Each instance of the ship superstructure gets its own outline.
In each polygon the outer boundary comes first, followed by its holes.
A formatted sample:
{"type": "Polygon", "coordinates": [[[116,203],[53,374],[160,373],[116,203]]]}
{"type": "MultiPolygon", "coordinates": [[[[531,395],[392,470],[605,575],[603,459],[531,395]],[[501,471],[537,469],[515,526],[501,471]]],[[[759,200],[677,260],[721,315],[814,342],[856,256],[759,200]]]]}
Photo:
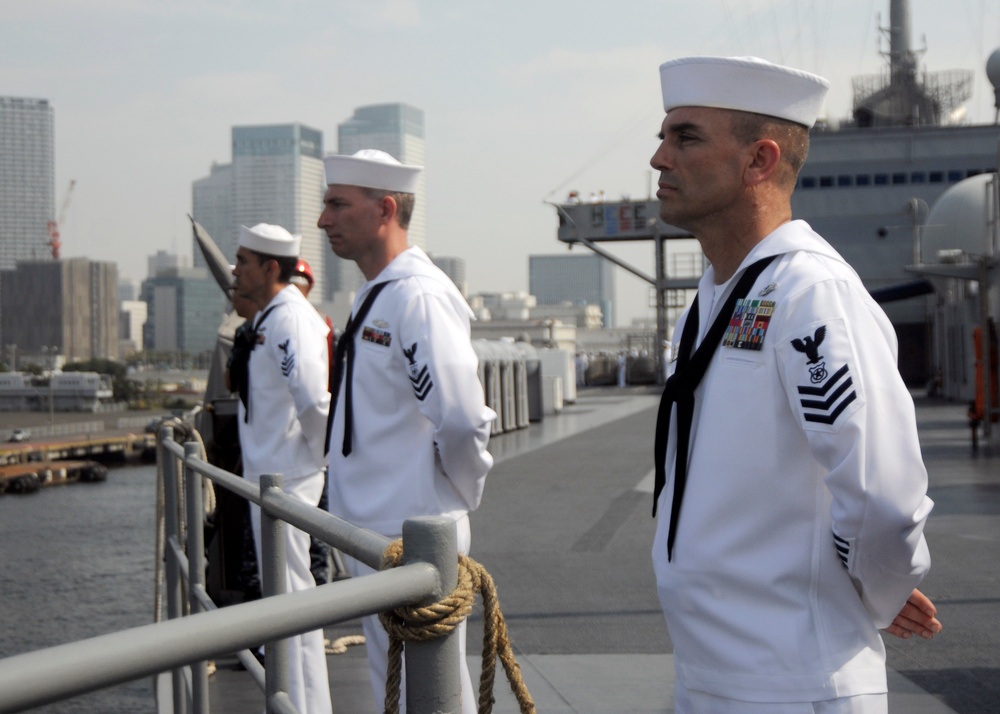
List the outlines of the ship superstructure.
{"type": "Polygon", "coordinates": [[[922,262],[917,249],[920,226],[926,222],[931,206],[948,188],[972,176],[996,171],[1000,126],[947,124],[971,94],[973,71],[957,70],[929,73],[919,69],[918,52],[912,50],[908,0],[890,0],[889,52],[883,53],[889,62],[883,74],[853,78],[854,98],[851,121],[835,131],[820,128],[812,133],[810,151],[792,199],[793,216],[806,220],[840,252],[859,273],[869,290],[883,298],[883,305],[898,332],[901,353],[908,357],[900,367],[909,382],[925,381],[933,370],[928,329],[929,296],[913,296],[921,291],[917,277],[905,267],[922,262]]]}
{"type": "MultiPolygon", "coordinates": [[[[997,170],[1000,147],[1000,126],[950,123],[961,114],[961,104],[969,98],[974,73],[963,69],[930,73],[919,69],[919,53],[911,48],[908,0],[890,0],[890,26],[883,31],[889,44],[886,69],[880,74],[854,78],[852,117],[835,129],[821,124],[811,132],[811,148],[792,198],[793,217],[803,219],[832,244],[858,272],[868,289],[881,301],[899,336],[900,369],[907,383],[924,384],[935,371],[929,318],[933,301],[931,283],[906,268],[923,262],[918,249],[920,233],[936,200],[951,187],[968,178],[997,170]]],[[[599,242],[650,239],[659,242],[691,236],[659,221],[656,200],[637,202],[559,205],[559,240],[570,243],[580,242],[614,260],[613,254],[598,247],[599,242]]],[[[645,276],[630,266],[619,264],[658,287],[658,339],[669,340],[668,315],[688,300],[677,300],[679,290],[690,289],[690,281],[667,275],[663,261],[666,243],[657,252],[656,277],[645,276]]]]}

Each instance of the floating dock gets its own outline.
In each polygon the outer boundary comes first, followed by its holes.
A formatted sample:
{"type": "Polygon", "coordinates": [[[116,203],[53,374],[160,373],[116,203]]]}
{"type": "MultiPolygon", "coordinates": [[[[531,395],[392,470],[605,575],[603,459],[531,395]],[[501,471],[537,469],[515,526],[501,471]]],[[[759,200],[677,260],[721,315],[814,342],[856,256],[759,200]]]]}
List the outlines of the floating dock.
{"type": "Polygon", "coordinates": [[[81,482],[97,482],[107,480],[107,467],[97,461],[87,460],[67,460],[51,461],[45,460],[0,466],[0,494],[18,494],[31,493],[45,487],[81,482]]]}
{"type": "Polygon", "coordinates": [[[48,486],[80,482],[104,481],[107,473],[106,463],[121,463],[136,459],[150,457],[155,453],[156,439],[154,434],[120,431],[71,435],[31,442],[0,444],[0,494],[31,493],[48,486]]]}

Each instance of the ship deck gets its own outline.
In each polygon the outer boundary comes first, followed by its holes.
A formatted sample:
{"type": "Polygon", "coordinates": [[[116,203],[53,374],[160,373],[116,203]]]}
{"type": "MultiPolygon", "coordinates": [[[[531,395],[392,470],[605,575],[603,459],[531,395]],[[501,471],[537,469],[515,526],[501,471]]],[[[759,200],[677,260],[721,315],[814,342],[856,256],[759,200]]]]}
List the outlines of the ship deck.
{"type": "MultiPolygon", "coordinates": [[[[652,486],[651,457],[658,394],[655,389],[582,389],[575,404],[529,429],[493,437],[490,446],[498,461],[490,475],[481,509],[472,516],[472,556],[492,573],[524,678],[540,712],[673,712],[673,657],[648,561],[654,526],[649,514],[652,486]]],[[[1000,564],[994,556],[1000,537],[1000,491],[996,439],[973,454],[964,405],[918,398],[918,421],[936,507],[926,529],[936,565],[922,587],[935,601],[946,630],[932,642],[887,639],[891,714],[971,713],[992,710],[1000,690],[1000,674],[994,664],[1000,633],[981,624],[996,621],[997,600],[994,586],[1000,576],[1000,564]]],[[[344,654],[328,655],[334,710],[343,713],[378,711],[369,687],[364,646],[351,646],[344,654]]],[[[261,706],[262,697],[234,658],[222,658],[209,684],[212,712],[251,712],[261,706]]],[[[498,667],[494,711],[503,714],[519,709],[498,667]]],[[[481,607],[470,618],[469,651],[475,653],[482,628],[481,607]]],[[[348,622],[326,629],[329,638],[360,634],[360,623],[348,622]]],[[[477,656],[469,656],[474,679],[479,671],[477,656]]]]}

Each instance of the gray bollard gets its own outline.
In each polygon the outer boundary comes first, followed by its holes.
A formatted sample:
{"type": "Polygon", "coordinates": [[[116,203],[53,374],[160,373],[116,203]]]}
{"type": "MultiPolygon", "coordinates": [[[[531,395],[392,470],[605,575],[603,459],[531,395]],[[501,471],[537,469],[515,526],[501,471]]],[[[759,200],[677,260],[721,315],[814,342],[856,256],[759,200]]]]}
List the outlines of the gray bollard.
{"type": "MultiPolygon", "coordinates": [[[[409,642],[405,644],[406,702],[408,714],[440,714],[461,712],[461,685],[459,673],[460,644],[457,631],[443,637],[422,642],[409,642]]],[[[457,556],[457,529],[454,521],[450,518],[425,516],[409,519],[403,523],[404,562],[408,563],[420,561],[433,565],[440,574],[440,591],[422,604],[432,604],[456,589],[458,567],[457,556]]]]}

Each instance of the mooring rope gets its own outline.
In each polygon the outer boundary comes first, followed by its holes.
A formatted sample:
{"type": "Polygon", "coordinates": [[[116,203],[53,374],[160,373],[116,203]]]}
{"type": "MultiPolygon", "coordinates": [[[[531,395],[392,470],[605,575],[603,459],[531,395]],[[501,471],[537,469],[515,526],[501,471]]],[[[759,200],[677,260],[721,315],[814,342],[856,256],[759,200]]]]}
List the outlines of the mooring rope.
{"type": "Polygon", "coordinates": [[[324,640],[326,654],[331,655],[342,654],[347,652],[349,646],[360,645],[366,644],[366,638],[362,635],[349,635],[337,638],[331,642],[328,638],[324,640]]]}
{"type": "MultiPolygon", "coordinates": [[[[408,641],[428,641],[451,633],[461,622],[465,621],[472,610],[476,592],[482,593],[484,613],[484,632],[478,708],[479,714],[492,713],[496,660],[499,656],[522,714],[535,714],[535,706],[521,675],[520,667],[514,656],[505,621],[500,608],[494,581],[484,567],[469,557],[458,554],[458,581],[456,589],[440,601],[421,607],[406,606],[378,615],[390,639],[385,705],[385,714],[398,714],[401,683],[403,642],[408,641]]],[[[402,540],[395,540],[383,553],[382,570],[398,566],[402,560],[403,548],[402,540]]]]}

